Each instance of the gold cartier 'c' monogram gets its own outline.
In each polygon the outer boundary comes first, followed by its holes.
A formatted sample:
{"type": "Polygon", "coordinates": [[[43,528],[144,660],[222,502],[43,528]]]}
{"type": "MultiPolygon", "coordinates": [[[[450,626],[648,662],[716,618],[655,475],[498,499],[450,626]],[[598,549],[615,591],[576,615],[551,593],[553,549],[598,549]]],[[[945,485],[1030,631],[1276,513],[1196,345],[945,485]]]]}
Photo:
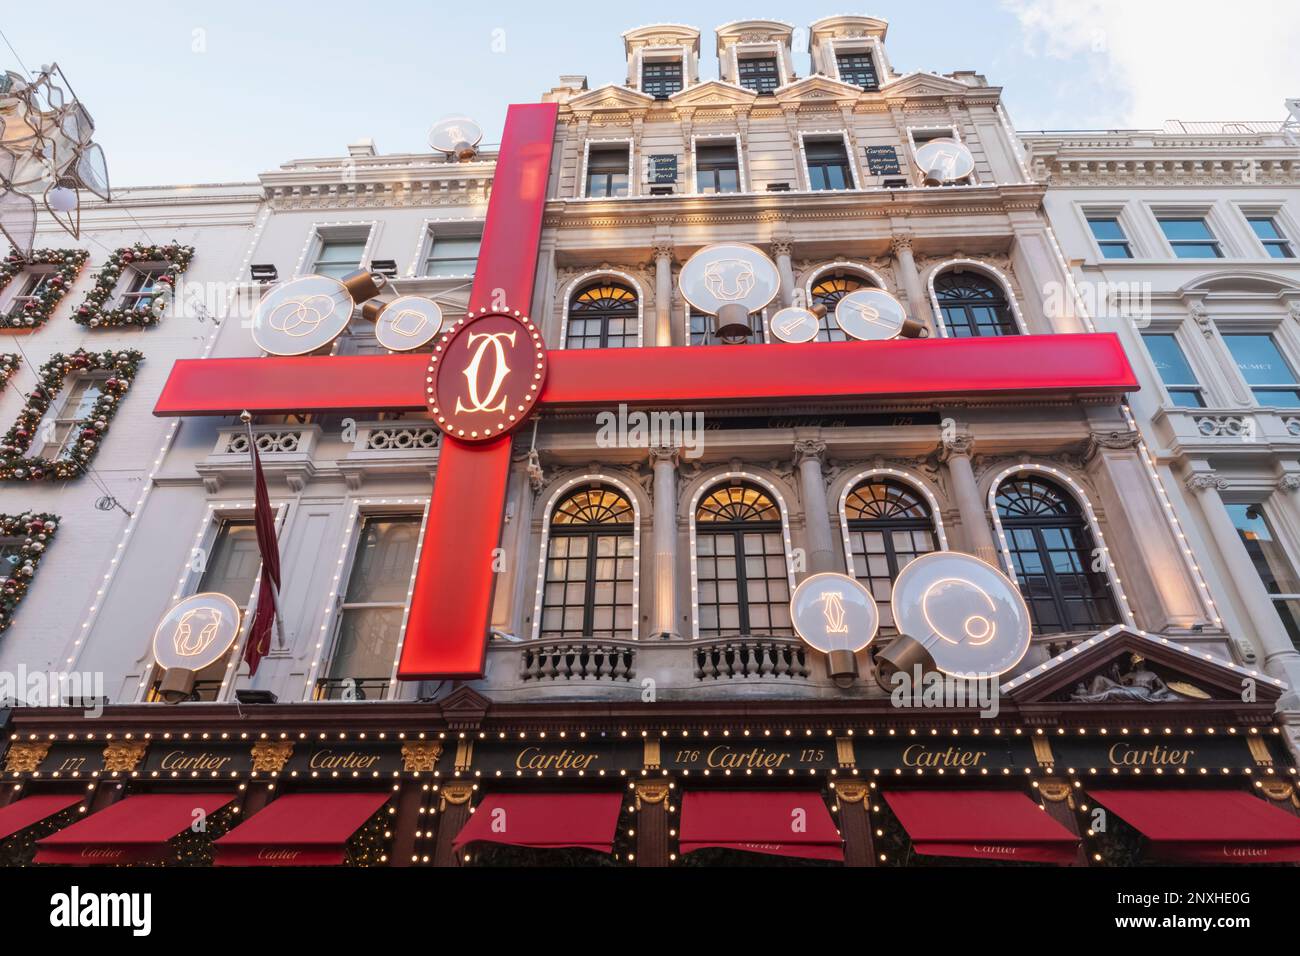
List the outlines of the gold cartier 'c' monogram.
{"type": "Polygon", "coordinates": [[[501,394],[502,387],[511,370],[506,363],[505,347],[502,343],[503,338],[513,347],[516,341],[516,330],[467,334],[467,343],[473,354],[463,373],[467,381],[469,406],[464,405],[458,395],[455,409],[456,413],[481,412],[499,414],[505,412],[507,401],[505,395],[501,394]],[[486,395],[480,396],[479,388],[480,367],[489,348],[493,350],[494,374],[486,395]]]}

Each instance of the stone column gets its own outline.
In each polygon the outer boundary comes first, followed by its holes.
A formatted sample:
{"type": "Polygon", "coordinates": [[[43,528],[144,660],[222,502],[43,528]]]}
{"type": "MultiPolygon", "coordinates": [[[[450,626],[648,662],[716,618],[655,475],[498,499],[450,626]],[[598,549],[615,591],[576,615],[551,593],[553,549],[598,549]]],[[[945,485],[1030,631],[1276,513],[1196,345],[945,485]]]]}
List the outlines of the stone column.
{"type": "Polygon", "coordinates": [[[776,262],[781,281],[780,300],[783,307],[788,307],[794,305],[796,292],[795,278],[792,263],[792,252],[793,242],[789,237],[774,238],[771,244],[771,250],[776,262]]]}
{"type": "Polygon", "coordinates": [[[908,234],[897,234],[893,237],[891,247],[897,262],[898,271],[901,275],[904,290],[912,318],[929,325],[932,335],[937,335],[937,327],[933,318],[929,298],[921,282],[912,249],[912,237],[908,234]]]}
{"type": "Polygon", "coordinates": [[[973,448],[973,437],[967,434],[942,439],[940,458],[946,465],[950,480],[950,486],[958,508],[966,542],[966,551],[995,566],[1001,568],[985,508],[981,500],[971,462],[971,455],[973,448]]]}
{"type": "Polygon", "coordinates": [[[655,346],[669,346],[673,344],[672,323],[672,267],[674,247],[670,240],[657,240],[654,244],[654,253],[656,282],[655,303],[655,333],[652,340],[655,346]]]}
{"type": "Polygon", "coordinates": [[[851,867],[875,867],[878,861],[870,809],[871,805],[870,785],[864,780],[839,780],[835,786],[835,796],[839,812],[840,827],[845,846],[845,865],[851,867]]]}
{"type": "Polygon", "coordinates": [[[671,795],[670,781],[666,778],[638,781],[634,787],[636,813],[635,836],[636,855],[635,864],[639,867],[667,867],[670,862],[670,817],[668,811],[671,795]]]}
{"type": "Polygon", "coordinates": [[[1242,599],[1264,654],[1264,668],[1268,674],[1286,681],[1292,689],[1300,685],[1300,653],[1288,638],[1281,620],[1225,506],[1220,493],[1230,486],[1226,480],[1209,471],[1197,471],[1187,479],[1186,486],[1196,493],[1213,538],[1217,541],[1231,579],[1242,599]]]}
{"type": "Polygon", "coordinates": [[[470,816],[470,802],[473,792],[473,784],[466,782],[452,782],[441,785],[433,865],[440,867],[453,867],[459,865],[457,853],[452,845],[455,838],[470,816]]]}
{"type": "Polygon", "coordinates": [[[822,467],[826,449],[825,443],[819,440],[799,440],[794,443],[794,462],[799,473],[809,554],[807,568],[809,573],[813,574],[840,570],[835,551],[831,529],[830,516],[822,467]]]}
{"type": "Polygon", "coordinates": [[[679,450],[672,446],[658,446],[650,449],[650,458],[653,475],[653,532],[652,583],[653,609],[650,630],[651,638],[678,637],[677,595],[675,575],[677,563],[677,470],[679,450]]]}

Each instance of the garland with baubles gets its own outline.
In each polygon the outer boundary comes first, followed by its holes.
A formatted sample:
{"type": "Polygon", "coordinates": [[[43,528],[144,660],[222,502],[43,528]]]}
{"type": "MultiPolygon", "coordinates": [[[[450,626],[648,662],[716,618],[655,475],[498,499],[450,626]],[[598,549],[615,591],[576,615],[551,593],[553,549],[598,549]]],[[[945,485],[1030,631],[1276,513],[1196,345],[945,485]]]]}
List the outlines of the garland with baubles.
{"type": "Polygon", "coordinates": [[[15,353],[0,353],[0,391],[6,386],[18,369],[21,361],[21,356],[15,353]]]}
{"type": "Polygon", "coordinates": [[[89,255],[88,251],[76,249],[35,249],[29,258],[25,258],[12,248],[9,255],[0,262],[0,290],[4,289],[13,278],[29,265],[54,265],[51,277],[25,304],[20,314],[2,319],[6,328],[35,329],[46,323],[59,303],[75,282],[89,255]]]}
{"type": "Polygon", "coordinates": [[[166,296],[155,296],[148,311],[125,307],[106,309],[105,305],[112,296],[125,269],[135,264],[163,263],[165,267],[156,281],[168,291],[173,291],[178,277],[186,271],[194,254],[194,247],[175,243],[160,245],[137,243],[135,245],[114,251],[96,277],[94,285],[74,314],[75,322],[92,328],[131,327],[148,327],[156,324],[161,317],[166,296]]]}
{"type": "Polygon", "coordinates": [[[16,422],[0,440],[0,480],[34,481],[71,479],[81,475],[95,455],[122,398],[129,388],[144,355],[136,350],[93,352],[78,350],[70,354],[56,353],[40,368],[37,384],[29,394],[16,422]],[[36,435],[41,423],[68,376],[97,371],[109,372],[109,377],[101,383],[101,393],[87,416],[73,425],[71,434],[76,438],[68,447],[67,454],[54,459],[24,457],[36,435]]]}
{"type": "Polygon", "coordinates": [[[21,515],[0,514],[0,537],[23,540],[16,552],[8,556],[12,561],[0,559],[0,633],[10,628],[16,608],[26,594],[49,544],[58,528],[59,517],[46,513],[29,513],[21,515]]]}

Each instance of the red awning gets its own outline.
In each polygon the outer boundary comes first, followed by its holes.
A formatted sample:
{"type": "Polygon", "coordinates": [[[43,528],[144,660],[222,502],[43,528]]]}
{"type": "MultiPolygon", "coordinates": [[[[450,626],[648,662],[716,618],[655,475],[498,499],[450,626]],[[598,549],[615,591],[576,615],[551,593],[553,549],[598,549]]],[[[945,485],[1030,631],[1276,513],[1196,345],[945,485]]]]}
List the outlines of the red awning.
{"type": "Polygon", "coordinates": [[[455,838],[452,845],[457,848],[473,842],[489,842],[537,848],[581,847],[607,853],[612,852],[623,796],[620,792],[491,794],[485,797],[455,838]]]}
{"type": "Polygon", "coordinates": [[[82,801],[85,797],[85,793],[75,794],[38,794],[25,797],[0,808],[0,839],[4,839],[69,807],[82,801]]]}
{"type": "Polygon", "coordinates": [[[680,832],[680,850],[684,854],[705,848],[714,847],[785,856],[842,861],[844,856],[841,837],[820,793],[813,791],[688,791],[684,796],[680,832]]]}
{"type": "Polygon", "coordinates": [[[917,790],[913,791],[884,791],[884,797],[911,838],[915,851],[922,855],[1065,864],[1075,861],[1080,840],[1026,795],[1015,791],[985,790],[917,790]]]}
{"type": "Polygon", "coordinates": [[[161,861],[168,853],[167,842],[190,826],[196,818],[195,811],[210,815],[225,807],[235,796],[227,793],[166,793],[133,795],[114,804],[38,841],[35,863],[87,865],[106,865],[161,861]]]}
{"type": "Polygon", "coordinates": [[[347,840],[389,800],[391,792],[329,792],[288,794],[273,800],[260,811],[215,841],[217,866],[323,866],[340,865],[345,862],[347,840]]]}
{"type": "Polygon", "coordinates": [[[1166,859],[1187,862],[1235,863],[1300,862],[1300,819],[1244,791],[1088,790],[1092,798],[1148,837],[1154,854],[1166,859]]]}

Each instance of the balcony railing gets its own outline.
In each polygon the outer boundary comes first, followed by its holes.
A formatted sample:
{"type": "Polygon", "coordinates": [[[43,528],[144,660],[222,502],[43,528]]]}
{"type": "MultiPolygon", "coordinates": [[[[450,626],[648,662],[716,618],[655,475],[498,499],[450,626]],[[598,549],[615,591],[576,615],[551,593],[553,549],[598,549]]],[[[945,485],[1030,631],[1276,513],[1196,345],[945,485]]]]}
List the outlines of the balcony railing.
{"type": "Polygon", "coordinates": [[[524,684],[544,682],[584,681],[629,682],[635,677],[636,651],[632,646],[614,643],[575,641],[571,642],[541,643],[526,648],[521,652],[519,678],[524,684]]]}
{"type": "Polygon", "coordinates": [[[797,640],[784,638],[741,637],[700,641],[692,645],[695,659],[694,677],[697,682],[741,680],[782,680],[807,679],[810,675],[806,646],[797,640]]]}

